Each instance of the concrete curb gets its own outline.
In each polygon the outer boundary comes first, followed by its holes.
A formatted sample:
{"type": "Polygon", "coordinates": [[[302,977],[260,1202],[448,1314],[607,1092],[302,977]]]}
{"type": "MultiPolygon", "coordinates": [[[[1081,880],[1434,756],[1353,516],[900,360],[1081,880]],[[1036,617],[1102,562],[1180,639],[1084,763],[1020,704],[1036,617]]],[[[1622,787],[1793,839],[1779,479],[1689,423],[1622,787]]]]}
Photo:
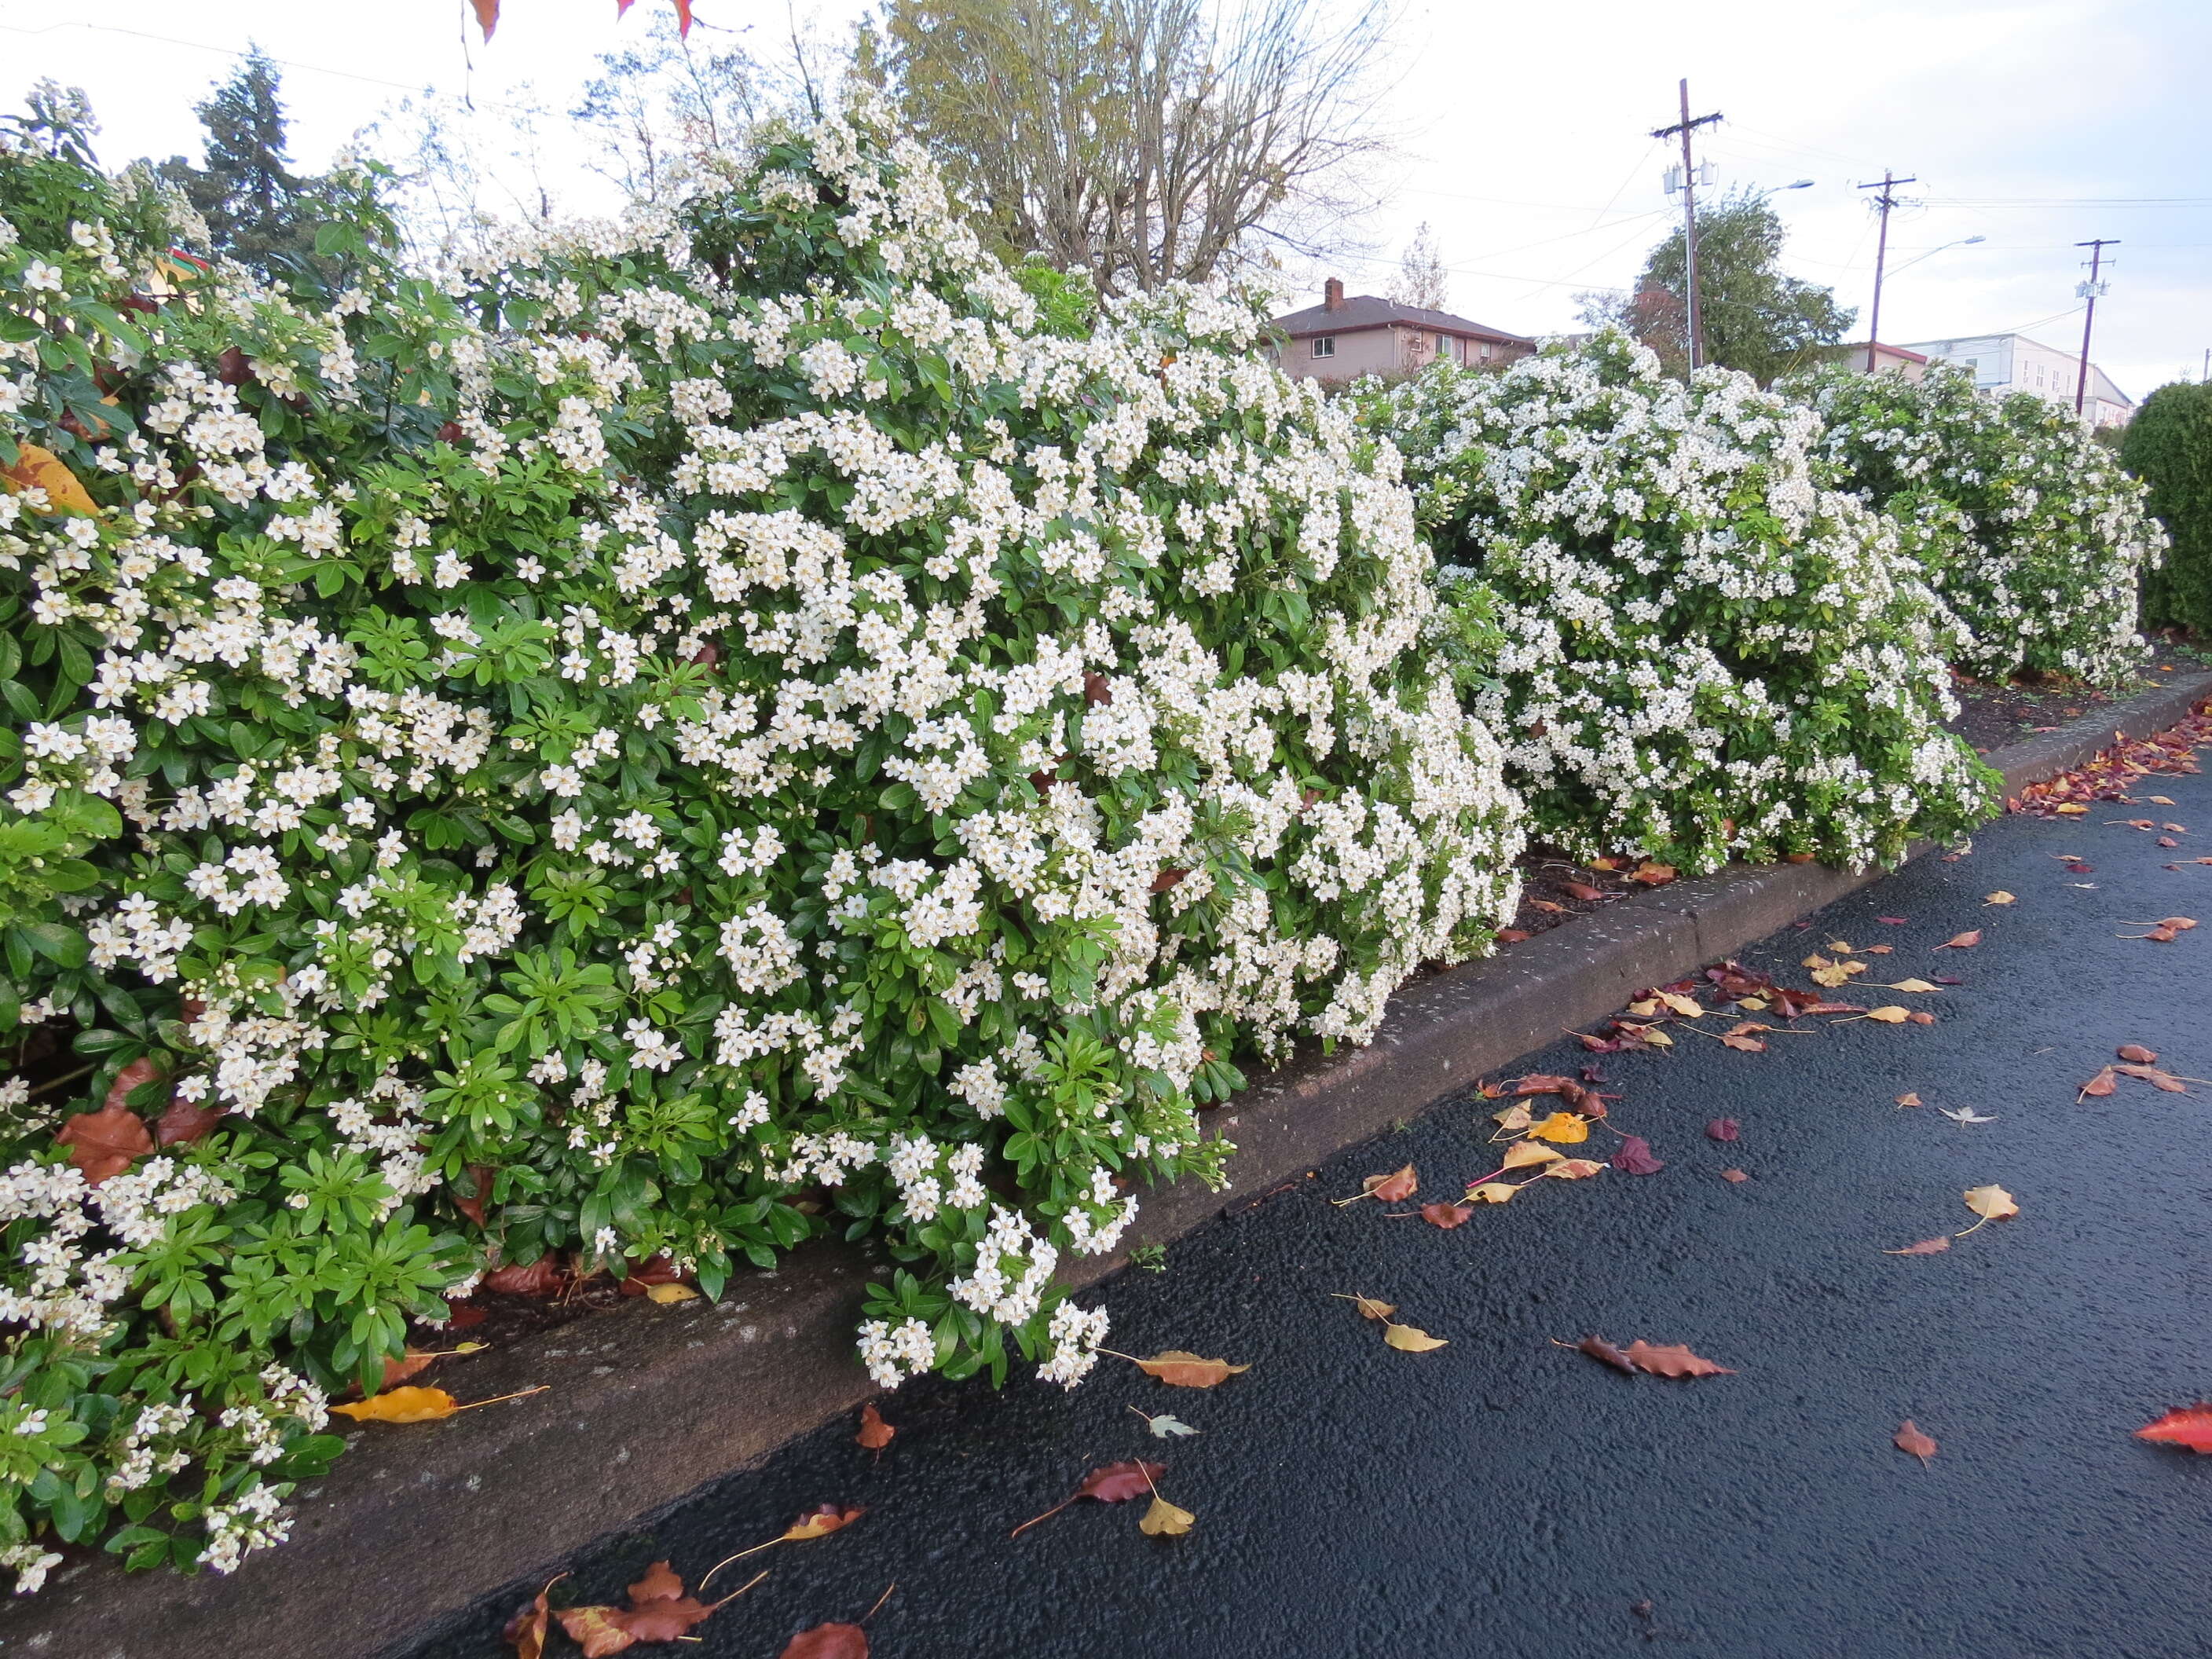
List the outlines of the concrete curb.
{"type": "MultiPolygon", "coordinates": [[[[798,1252],[781,1271],[740,1278],[720,1304],[629,1303],[470,1363],[466,1392],[480,1398],[548,1383],[545,1395],[404,1431],[367,1429],[326,1480],[301,1496],[291,1542],[227,1578],[118,1574],[102,1563],[71,1571],[37,1599],[0,1612],[0,1652],[76,1659],[363,1659],[408,1639],[480,1596],[855,1407],[873,1392],[850,1350],[860,1284],[880,1267],[858,1248],[823,1246],[798,1252]]],[[[1147,1194],[1132,1245],[1169,1241],[1445,1097],[1572,1028],[1614,1012],[1638,989],[1683,976],[1881,877],[1808,865],[1731,869],[1627,899],[1479,962],[1431,975],[1400,992],[1374,1044],[1334,1055],[1304,1054],[1269,1073],[1214,1124],[1238,1144],[1232,1188],[1218,1195],[1187,1183],[1147,1194]]],[[[2081,764],[2115,738],[2165,730],[2212,693],[2212,674],[2194,674],[1991,756],[2008,793],[2081,764]]],[[[1076,1283],[1091,1284],[1127,1263],[1127,1254],[1071,1264],[1076,1283]]]]}

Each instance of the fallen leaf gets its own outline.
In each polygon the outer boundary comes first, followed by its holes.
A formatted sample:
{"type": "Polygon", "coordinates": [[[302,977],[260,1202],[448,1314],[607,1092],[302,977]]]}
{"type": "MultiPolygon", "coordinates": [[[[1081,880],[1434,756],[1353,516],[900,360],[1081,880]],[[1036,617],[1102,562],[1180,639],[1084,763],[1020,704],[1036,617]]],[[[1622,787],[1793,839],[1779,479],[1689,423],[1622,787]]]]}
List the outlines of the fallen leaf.
{"type": "Polygon", "coordinates": [[[1572,898],[1586,902],[1595,902],[1607,897],[1606,890],[1578,882],[1565,882],[1561,884],[1562,889],[1572,898]]]}
{"type": "Polygon", "coordinates": [[[864,1627],[848,1623],[826,1623],[796,1634],[781,1651],[778,1659],[868,1659],[870,1649],[864,1627]]]}
{"type": "Polygon", "coordinates": [[[1411,1326],[1386,1322],[1384,1334],[1385,1342],[1394,1349],[1411,1352],[1430,1352],[1448,1345],[1447,1340],[1434,1338],[1425,1332],[1411,1326]]]}
{"type": "Polygon", "coordinates": [[[1905,926],[1909,918],[1899,916],[1879,916],[1875,919],[1877,922],[1886,925],[1895,926],[1905,926]]]}
{"type": "Polygon", "coordinates": [[[2057,806],[2055,810],[2057,814],[2069,816],[2083,815],[2088,811],[2088,807],[2085,805],[2078,803],[2064,803],[2057,806]]]}
{"type": "Polygon", "coordinates": [[[1352,1300],[1362,1316],[1371,1320],[1388,1321],[1397,1310],[1396,1306],[1375,1299],[1355,1295],[1342,1298],[1352,1300]]]}
{"type": "Polygon", "coordinates": [[[559,1288],[565,1277],[558,1256],[550,1252],[530,1264],[496,1267],[486,1274],[481,1288],[495,1293],[527,1296],[549,1296],[559,1288]]]}
{"type": "Polygon", "coordinates": [[[623,1610],[610,1606],[592,1605],[560,1610],[556,1617],[570,1638],[580,1644],[586,1659],[602,1659],[629,1649],[638,1639],[624,1626],[623,1610]]]}
{"type": "Polygon", "coordinates": [[[1494,936],[1498,942],[1509,944],[1524,942],[1533,936],[1525,930],[1509,927],[1502,927],[1496,930],[1494,936]]]}
{"type": "Polygon", "coordinates": [[[1719,1172],[1722,1178],[1734,1183],[1741,1183],[1750,1179],[1747,1172],[1736,1168],[1728,1168],[1719,1172]]]}
{"type": "Polygon", "coordinates": [[[1869,1010],[1864,1015],[1866,1018],[1887,1024],[1903,1024],[1911,1017],[1912,1011],[1900,1006],[1891,1005],[1869,1010]]]}
{"type": "Polygon", "coordinates": [[[1738,1121],[1729,1118],[1719,1118],[1711,1121],[1705,1129],[1708,1138],[1717,1142],[1734,1143],[1740,1138],[1740,1125],[1738,1121]]]}
{"type": "Polygon", "coordinates": [[[1982,1115],[1976,1112],[1969,1106],[1958,1109],[1938,1109],[1942,1115],[1957,1122],[1966,1124],[1984,1123],[1997,1120],[1996,1115],[1982,1115]]]}
{"type": "Polygon", "coordinates": [[[1136,1412],[1146,1420],[1150,1432],[1156,1437],[1165,1439],[1171,1437],[1189,1437],[1200,1432],[1169,1413],[1151,1414],[1143,1413],[1140,1408],[1131,1405],[1130,1409],[1136,1412]]]}
{"type": "Polygon", "coordinates": [[[1525,1103],[1516,1102],[1513,1106],[1492,1115],[1502,1133],[1515,1133],[1525,1129],[1534,1121],[1533,1114],[1525,1103]]]}
{"type": "Polygon", "coordinates": [[[823,1504],[812,1511],[803,1513],[775,1541],[807,1541],[829,1535],[853,1523],[868,1513],[865,1506],[847,1507],[834,1504],[823,1504]]]}
{"type": "Polygon", "coordinates": [[[2120,1064],[2110,1068],[2118,1073],[2148,1082],[2166,1092],[2186,1094],[2188,1091],[2184,1079],[2157,1067],[2134,1064],[2120,1064]]]}
{"type": "Polygon", "coordinates": [[[1636,1375],[1638,1365],[1616,1346],[1600,1336],[1590,1334],[1572,1346],[1588,1356],[1627,1375],[1636,1375]]]}
{"type": "Polygon", "coordinates": [[[1674,993],[1662,992],[1656,999],[1672,1012],[1680,1017],[1692,1018],[1700,1017],[1707,1011],[1692,997],[1674,993]]]}
{"type": "Polygon", "coordinates": [[[1545,1176],[1571,1180],[1586,1178],[1600,1174],[1607,1165],[1589,1158],[1567,1158],[1549,1166],[1543,1172],[1545,1176]]]}
{"type": "Polygon", "coordinates": [[[384,1374],[380,1387],[380,1392],[393,1389],[427,1368],[439,1355],[414,1350],[406,1350],[399,1358],[386,1358],[384,1363],[384,1374]]]}
{"type": "Polygon", "coordinates": [[[1468,1188],[1466,1196],[1468,1200],[1499,1204],[1509,1202],[1520,1188],[1516,1184],[1493,1181],[1468,1188]]]}
{"type": "Polygon", "coordinates": [[[1987,895],[1984,901],[1985,906],[2005,906],[2016,902],[2015,896],[2009,892],[2001,890],[1987,895]]]}
{"type": "Polygon", "coordinates": [[[1382,1176],[1371,1176],[1363,1179],[1363,1188],[1365,1193],[1384,1202],[1398,1202],[1412,1196],[1417,1189],[1416,1167],[1410,1163],[1395,1172],[1382,1176]]]}
{"type": "Polygon", "coordinates": [[[550,1615],[548,1595],[553,1583],[559,1582],[556,1577],[513,1616],[502,1632],[502,1640],[517,1650],[518,1659],[541,1659],[550,1615]]]}
{"type": "Polygon", "coordinates": [[[1664,1162],[1652,1154],[1647,1140],[1640,1136],[1629,1135],[1624,1138],[1621,1145],[1610,1161],[1612,1167],[1638,1176],[1656,1174],[1664,1167],[1664,1162]]]}
{"type": "Polygon", "coordinates": [[[1880,988],[1889,988],[1915,994],[1928,994],[1939,993],[1942,988],[1926,981],[1917,978],[1910,978],[1905,981],[1884,987],[1880,988]]]}
{"type": "Polygon", "coordinates": [[[2107,1066],[2101,1069],[2097,1074],[2080,1086],[2077,1100],[2087,1097],[2103,1097],[2115,1094],[2117,1088],[2117,1074],[2114,1067],[2107,1066]]]}
{"type": "Polygon", "coordinates": [[[1564,1156],[1541,1143],[1524,1139],[1511,1145],[1503,1155],[1502,1168],[1507,1170],[1554,1162],[1564,1156]]]}
{"type": "Polygon", "coordinates": [[[1631,878],[1646,885],[1654,887],[1669,883],[1676,878],[1679,871],[1674,866],[1655,861],[1646,860],[1633,872],[1631,878]]]}
{"type": "Polygon", "coordinates": [[[70,1147],[69,1162],[82,1173],[88,1185],[95,1187],[129,1167],[137,1157],[153,1153],[155,1146],[143,1119],[124,1105],[109,1103],[98,1111],[77,1114],[68,1118],[56,1137],[56,1145],[70,1147]]]}
{"type": "Polygon", "coordinates": [[[1576,1144],[1588,1140],[1589,1131],[1588,1121],[1584,1118],[1562,1111],[1555,1113],[1528,1131],[1529,1137],[1561,1144],[1576,1144]]]}
{"type": "Polygon", "coordinates": [[[1087,1474],[1074,1492],[1051,1509],[1014,1528],[1010,1538],[1085,1498],[1105,1503],[1120,1503],[1152,1492],[1152,1483],[1165,1472],[1166,1465],[1137,1461],[1124,1461],[1096,1468],[1087,1474]]]}
{"type": "Polygon", "coordinates": [[[1422,1218],[1440,1229],[1451,1230],[1462,1225],[1472,1217],[1473,1210],[1468,1205],[1438,1201],[1423,1205],[1419,1212],[1422,1218]]]}
{"type": "Polygon", "coordinates": [[[1893,1437],[1893,1443],[1902,1451],[1917,1457],[1926,1466],[1938,1450],[1938,1443],[1917,1427],[1911,1419],[1908,1419],[1902,1423],[1893,1437]]]}
{"type": "Polygon", "coordinates": [[[1921,1256],[1942,1253],[1950,1249],[1952,1241],[1949,1236],[1940,1236],[1920,1241],[1904,1248],[1882,1252],[1888,1255],[1921,1256]]]}
{"type": "Polygon", "coordinates": [[[2183,1446],[2200,1454],[2212,1454],[2212,1405],[2201,1401],[2188,1407],[2172,1410],[2159,1419],[2135,1431],[2136,1438],[2183,1446]]]}
{"type": "Polygon", "coordinates": [[[1643,1370],[1662,1376],[1682,1378],[1737,1374],[1732,1370],[1694,1354],[1686,1345],[1656,1346],[1639,1340],[1628,1346],[1624,1356],[1643,1370]]]}
{"type": "Polygon", "coordinates": [[[1909,1092],[1897,1097],[1895,1103],[1900,1107],[1920,1107],[1924,1103],[1916,1092],[1909,1092]]]}
{"type": "Polygon", "coordinates": [[[629,1587],[628,1596],[634,1607],[653,1601],[681,1598],[684,1593],[682,1579],[674,1573],[669,1562],[664,1559],[651,1565],[644,1577],[629,1587]]]}
{"type": "Polygon", "coordinates": [[[1149,1536],[1174,1536],[1184,1534],[1190,1531],[1195,1522],[1194,1514],[1173,1504],[1155,1493],[1152,1504],[1139,1522],[1139,1530],[1149,1536]]]}
{"type": "Polygon", "coordinates": [[[2154,1063],[2158,1058],[2158,1053],[2140,1044],[2128,1043],[2119,1046],[2116,1051],[2118,1056],[2121,1060],[2146,1065],[2154,1063]]]}
{"type": "Polygon", "coordinates": [[[1754,1031],[1765,1030],[1771,1028],[1743,1024],[1722,1036],[1721,1040],[1724,1047],[1741,1052],[1757,1053],[1765,1052],[1768,1046],[1763,1039],[1751,1034],[1754,1031]]]}
{"type": "Polygon", "coordinates": [[[1972,930],[1958,934],[1936,948],[1943,949],[1972,949],[1980,943],[1982,936],[1980,930],[1972,930]]]}
{"type": "Polygon", "coordinates": [[[1863,947],[1864,952],[1870,955],[1886,955],[1893,953],[1894,947],[1889,945],[1884,944],[1863,947]]]}
{"type": "Polygon", "coordinates": [[[876,1406],[871,1401],[862,1407],[860,1428],[854,1441],[864,1449],[879,1452],[889,1446],[898,1431],[884,1419],[876,1406]]]}
{"type": "Polygon", "coordinates": [[[1966,1190],[1964,1199],[1966,1207],[1986,1220],[2013,1218],[2021,1212],[2012,1195],[2000,1186],[1991,1184],[1966,1190]]]}
{"type": "Polygon", "coordinates": [[[1203,1389],[1213,1388],[1232,1376],[1250,1370],[1250,1365],[1233,1364],[1223,1358],[1205,1358],[1187,1351],[1165,1351],[1152,1358],[1134,1360],[1139,1368],[1170,1386],[1203,1389]]]}
{"type": "Polygon", "coordinates": [[[651,1285],[646,1287],[644,1293],[647,1298],[657,1304],[666,1305],[699,1298],[700,1293],[694,1288],[678,1282],[670,1282],[651,1285]]]}
{"type": "Polygon", "coordinates": [[[1923,1011],[1911,1011],[1907,1017],[1909,1021],[1917,1024],[1931,1025],[1936,1023],[1936,1018],[1932,1013],[1923,1011]]]}
{"type": "Polygon", "coordinates": [[[405,1386],[386,1390],[362,1401],[335,1405],[329,1409],[362,1422],[374,1421],[399,1424],[441,1419],[451,1416],[462,1408],[452,1395],[440,1387],[405,1386]]]}

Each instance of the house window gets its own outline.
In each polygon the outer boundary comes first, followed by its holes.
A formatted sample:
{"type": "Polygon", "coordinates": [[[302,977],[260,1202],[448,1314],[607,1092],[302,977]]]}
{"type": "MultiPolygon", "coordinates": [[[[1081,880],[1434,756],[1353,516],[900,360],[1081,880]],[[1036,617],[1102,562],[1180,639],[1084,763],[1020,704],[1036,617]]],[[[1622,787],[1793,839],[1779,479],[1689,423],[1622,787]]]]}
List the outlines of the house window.
{"type": "Polygon", "coordinates": [[[1329,358],[1334,356],[1335,343],[1334,337],[1319,337],[1310,340],[1310,356],[1316,359],[1329,358]]]}
{"type": "Polygon", "coordinates": [[[1481,343],[1480,349],[1480,356],[1482,360],[1488,360],[1492,358],[1493,348],[1492,343],[1486,341],[1481,343]]]}

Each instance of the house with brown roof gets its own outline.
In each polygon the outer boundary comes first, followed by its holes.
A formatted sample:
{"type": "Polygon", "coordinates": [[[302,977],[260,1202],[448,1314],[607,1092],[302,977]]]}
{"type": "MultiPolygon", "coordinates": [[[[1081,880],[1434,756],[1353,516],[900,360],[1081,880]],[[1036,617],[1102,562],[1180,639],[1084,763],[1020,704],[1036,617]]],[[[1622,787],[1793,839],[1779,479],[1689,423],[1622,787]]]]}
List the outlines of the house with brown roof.
{"type": "Polygon", "coordinates": [[[1502,364],[1535,352],[1537,341],[1486,326],[1451,313],[1403,306],[1377,295],[1346,296],[1340,279],[1327,280],[1322,303],[1274,319],[1273,327],[1282,339],[1276,353],[1280,368],[1294,377],[1345,382],[1365,374],[1413,372],[1441,359],[1469,365],[1502,364]]]}

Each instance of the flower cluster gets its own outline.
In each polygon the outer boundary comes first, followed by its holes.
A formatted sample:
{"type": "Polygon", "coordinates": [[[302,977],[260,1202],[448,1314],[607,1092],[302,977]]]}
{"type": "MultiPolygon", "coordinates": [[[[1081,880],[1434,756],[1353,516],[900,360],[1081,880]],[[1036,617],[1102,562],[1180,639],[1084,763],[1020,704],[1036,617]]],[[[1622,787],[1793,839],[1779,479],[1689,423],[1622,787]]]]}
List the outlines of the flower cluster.
{"type": "Polygon", "coordinates": [[[1947,685],[1948,623],[1888,520],[1821,482],[1818,416],[1731,370],[1703,370],[1686,384],[1664,377],[1648,349],[1612,333],[1582,346],[1553,348],[1496,374],[1440,366],[1402,385],[1361,389],[1362,418],[1396,442],[1445,565],[1443,647],[1460,658],[1472,708],[1501,734],[1537,831],[1582,856],[1631,851],[1692,872],[1728,860],[1803,854],[1853,866],[1899,858],[1912,838],[1956,836],[1990,810],[1991,776],[1942,724],[1954,709],[1947,685]]]}
{"type": "Polygon", "coordinates": [[[1200,1135],[1197,1109],[1239,1087],[1238,1056],[1373,1035],[1389,992],[1420,965],[1479,952],[1514,901],[1521,821],[1498,744],[1432,666],[1433,568],[1387,445],[1261,359],[1261,316],[1240,300],[1181,289],[1098,309],[1048,272],[1011,272],[979,252],[927,159],[864,103],[626,222],[545,231],[434,282],[382,264],[357,236],[339,294],[149,268],[167,241],[118,186],[46,158],[0,155],[0,365],[15,390],[0,422],[0,691],[11,712],[0,752],[0,1024],[31,1029],[2,1117],[0,1342],[41,1427],[1,1443],[0,1547],[33,1579],[48,1534],[217,1571],[283,1535],[282,1488],[329,1455],[319,1392],[362,1384],[486,1268],[562,1252],[588,1270],[666,1256],[709,1292],[816,1232],[873,1233],[905,1264],[872,1288],[860,1347],[877,1376],[1005,1370],[1018,1352],[1057,1383],[1081,1376],[1105,1329],[1053,1282],[1064,1255],[1115,1249],[1146,1180],[1219,1177],[1226,1143],[1200,1135]]]}
{"type": "Polygon", "coordinates": [[[2167,538],[2148,509],[2146,491],[2077,416],[2028,392],[1990,398],[1964,371],[1934,365],[1922,382],[1828,368],[1786,385],[1786,393],[1809,402],[1826,422],[1819,453],[1832,465],[1837,482],[1896,517],[1930,582],[1966,630],[1957,662],[1978,678],[2002,681],[2026,669],[2107,684],[2125,679],[2143,658],[2143,642],[2136,632],[2142,577],[2158,564],[2167,538]]]}

